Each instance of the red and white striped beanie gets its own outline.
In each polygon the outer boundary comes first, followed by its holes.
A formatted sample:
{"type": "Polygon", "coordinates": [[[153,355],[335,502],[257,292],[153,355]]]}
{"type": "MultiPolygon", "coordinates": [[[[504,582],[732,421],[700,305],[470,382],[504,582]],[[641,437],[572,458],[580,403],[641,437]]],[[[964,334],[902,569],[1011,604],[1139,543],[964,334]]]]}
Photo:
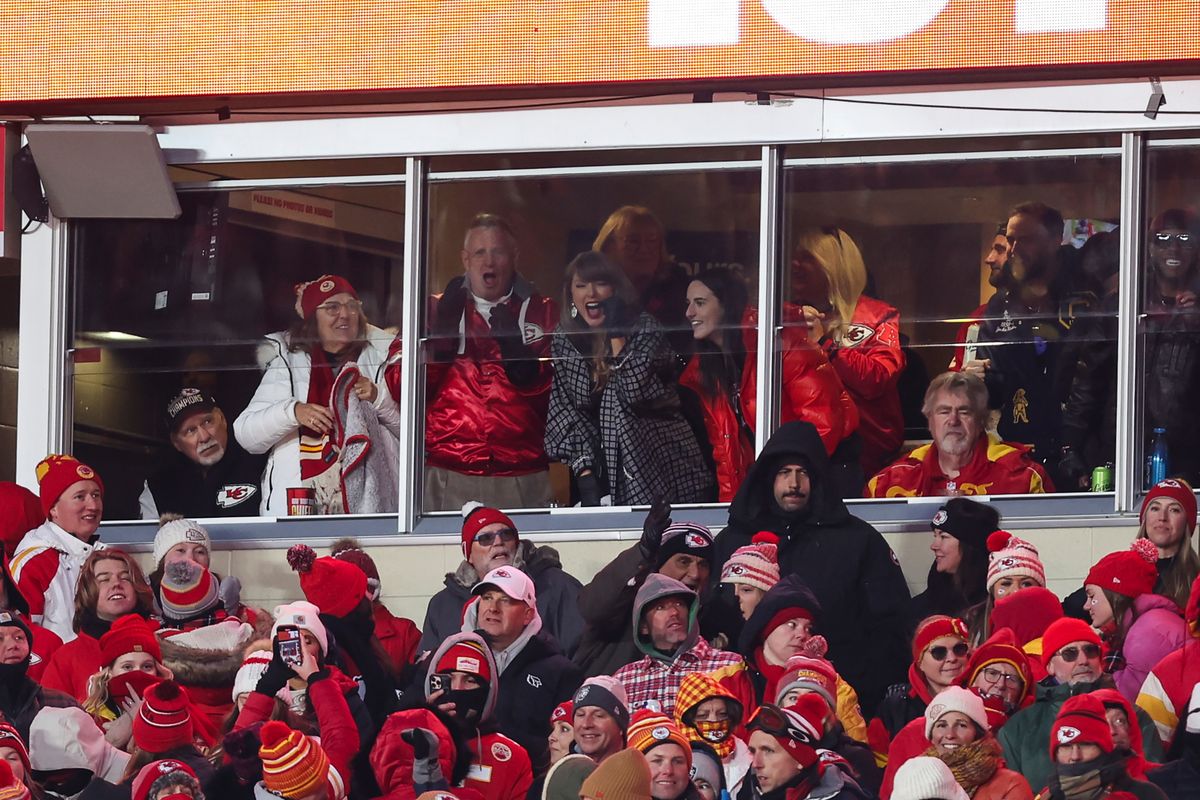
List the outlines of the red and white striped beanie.
{"type": "Polygon", "coordinates": [[[986,584],[986,589],[990,593],[995,583],[1005,577],[1031,577],[1041,586],[1046,586],[1045,571],[1037,549],[1034,545],[1006,531],[999,530],[994,532],[988,537],[987,546],[990,553],[986,584]]]}
{"type": "Polygon", "coordinates": [[[724,566],[721,575],[721,583],[749,585],[768,592],[780,579],[780,570],[778,562],[778,535],[768,531],[760,531],[753,536],[751,544],[736,549],[724,566]]]}

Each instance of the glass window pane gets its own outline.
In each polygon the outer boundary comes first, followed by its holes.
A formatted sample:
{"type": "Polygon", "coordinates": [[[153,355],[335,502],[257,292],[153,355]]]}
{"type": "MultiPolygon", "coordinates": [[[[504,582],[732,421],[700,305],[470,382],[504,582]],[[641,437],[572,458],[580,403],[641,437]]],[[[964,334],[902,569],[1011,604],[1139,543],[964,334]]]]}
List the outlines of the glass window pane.
{"type": "MultiPolygon", "coordinates": [[[[694,384],[679,385],[700,334],[689,319],[688,292],[692,275],[719,268],[734,274],[753,293],[758,259],[759,171],[747,170],[641,175],[581,176],[434,183],[430,190],[430,229],[425,278],[431,298],[427,310],[424,511],[456,511],[469,499],[512,509],[599,503],[646,504],[658,493],[677,503],[715,500],[712,447],[703,402],[694,384]]],[[[740,311],[733,322],[722,317],[711,329],[741,331],[740,311]]]]}
{"type": "MultiPolygon", "coordinates": [[[[1115,341],[1115,308],[1104,305],[1105,288],[1116,283],[1115,228],[1119,213],[1119,159],[1115,156],[1022,159],[998,157],[994,160],[788,168],[786,175],[781,418],[813,420],[835,465],[836,483],[844,495],[890,497],[949,494],[1021,494],[1052,489],[1080,491],[1093,466],[1112,460],[1113,419],[1068,429],[1068,421],[1090,412],[1071,400],[1078,355],[1086,347],[1115,341]],[[829,364],[851,403],[831,401],[828,386],[815,402],[788,399],[809,397],[823,365],[829,364]],[[936,380],[929,409],[923,409],[927,391],[936,380]]],[[[1094,378],[1111,390],[1115,361],[1095,370],[1094,378]]]]}
{"type": "MultiPolygon", "coordinates": [[[[288,515],[288,490],[301,500],[312,494],[326,513],[378,511],[363,500],[327,491],[342,465],[338,436],[357,425],[347,413],[334,428],[330,399],[338,366],[354,362],[371,380],[360,391],[376,398],[377,420],[389,422],[394,403],[383,374],[401,319],[403,188],[389,186],[186,193],[179,196],[184,213],[175,221],[83,220],[74,226],[73,452],[97,469],[106,482],[105,519],[135,519],[170,512],[194,516],[288,515]]],[[[396,438],[397,416],[375,434],[396,438]]],[[[392,464],[379,467],[394,474],[395,447],[390,448],[392,464]]],[[[357,402],[347,397],[340,405],[347,410],[357,402]]],[[[395,489],[385,500],[395,510],[395,489]]]]}

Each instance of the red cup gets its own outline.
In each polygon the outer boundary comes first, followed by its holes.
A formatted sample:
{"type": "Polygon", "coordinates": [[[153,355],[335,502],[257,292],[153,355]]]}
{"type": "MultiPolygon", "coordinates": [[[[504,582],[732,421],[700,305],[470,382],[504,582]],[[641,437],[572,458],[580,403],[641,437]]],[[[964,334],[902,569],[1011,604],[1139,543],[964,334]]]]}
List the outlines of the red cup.
{"type": "Polygon", "coordinates": [[[297,516],[316,515],[316,508],[315,489],[306,487],[290,488],[286,489],[288,516],[297,516]]]}

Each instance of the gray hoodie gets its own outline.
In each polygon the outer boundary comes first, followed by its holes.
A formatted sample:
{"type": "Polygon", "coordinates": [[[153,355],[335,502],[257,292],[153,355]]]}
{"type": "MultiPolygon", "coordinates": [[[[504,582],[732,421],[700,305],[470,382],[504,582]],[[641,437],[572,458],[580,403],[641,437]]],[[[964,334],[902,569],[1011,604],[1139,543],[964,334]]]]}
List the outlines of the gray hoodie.
{"type": "Polygon", "coordinates": [[[659,573],[652,573],[647,576],[635,596],[631,620],[635,643],[641,652],[653,659],[669,663],[673,662],[678,655],[691,650],[699,639],[699,599],[695,592],[679,581],[659,573]],[[648,636],[643,636],[640,632],[642,619],[645,608],[660,599],[672,596],[685,596],[689,603],[688,626],[688,635],[684,642],[671,653],[667,654],[655,649],[648,636]]]}

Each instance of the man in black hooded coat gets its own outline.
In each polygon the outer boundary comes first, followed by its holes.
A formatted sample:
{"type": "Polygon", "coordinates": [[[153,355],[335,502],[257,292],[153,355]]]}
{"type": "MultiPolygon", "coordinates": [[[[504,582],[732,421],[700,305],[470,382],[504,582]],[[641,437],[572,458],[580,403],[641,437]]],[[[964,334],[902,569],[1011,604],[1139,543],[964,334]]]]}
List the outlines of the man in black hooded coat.
{"type": "MultiPolygon", "coordinates": [[[[841,676],[855,688],[868,718],[890,684],[902,681],[911,658],[906,613],[911,596],[896,557],[880,534],[869,524],[851,515],[842,501],[829,488],[830,463],[818,433],[810,423],[798,421],[780,426],[759,455],[731,504],[728,525],[716,538],[713,574],[718,574],[736,548],[750,544],[753,534],[766,529],[780,536],[778,553],[781,575],[797,575],[812,590],[823,611],[820,631],[829,643],[828,656],[841,676]],[[788,465],[801,467],[806,476],[792,469],[788,465]]],[[[735,603],[730,594],[722,600],[735,603]]],[[[736,641],[736,630],[729,635],[736,641]]]]}

